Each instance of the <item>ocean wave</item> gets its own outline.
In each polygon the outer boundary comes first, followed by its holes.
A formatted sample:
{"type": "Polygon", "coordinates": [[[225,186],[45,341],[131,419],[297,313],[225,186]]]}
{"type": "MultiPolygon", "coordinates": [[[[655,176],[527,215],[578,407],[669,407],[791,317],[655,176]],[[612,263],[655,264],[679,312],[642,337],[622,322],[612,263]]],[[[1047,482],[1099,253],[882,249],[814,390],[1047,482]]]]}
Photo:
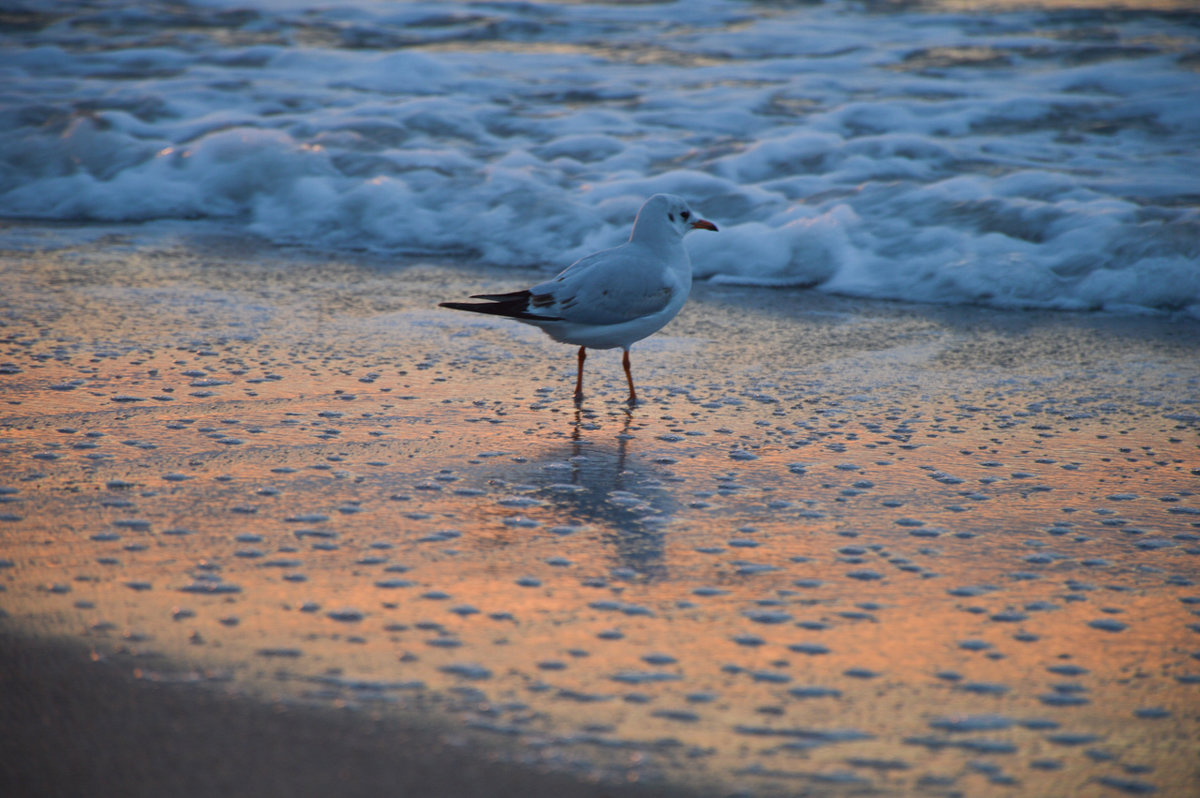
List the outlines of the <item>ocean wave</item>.
{"type": "Polygon", "coordinates": [[[584,254],[622,241],[644,196],[662,191],[680,194],[721,226],[721,235],[690,242],[696,276],[720,282],[806,287],[864,297],[1059,309],[1200,314],[1200,82],[1196,78],[1200,15],[1029,11],[1000,14],[866,13],[856,7],[705,2],[682,5],[353,3],[311,8],[299,1],[247,3],[231,9],[161,3],[62,4],[0,34],[0,215],[79,222],[225,218],[273,241],[411,254],[451,253],[495,264],[560,268],[584,254]]]}

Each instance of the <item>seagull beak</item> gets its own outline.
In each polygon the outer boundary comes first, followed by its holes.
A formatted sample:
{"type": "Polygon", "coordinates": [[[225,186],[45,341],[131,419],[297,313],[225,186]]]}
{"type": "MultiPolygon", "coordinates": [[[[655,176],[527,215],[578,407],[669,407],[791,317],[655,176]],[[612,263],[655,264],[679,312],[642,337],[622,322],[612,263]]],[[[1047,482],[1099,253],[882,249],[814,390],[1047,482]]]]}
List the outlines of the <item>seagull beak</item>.
{"type": "Polygon", "coordinates": [[[713,231],[718,231],[717,226],[711,222],[703,219],[699,219],[691,223],[691,229],[701,229],[713,231]]]}

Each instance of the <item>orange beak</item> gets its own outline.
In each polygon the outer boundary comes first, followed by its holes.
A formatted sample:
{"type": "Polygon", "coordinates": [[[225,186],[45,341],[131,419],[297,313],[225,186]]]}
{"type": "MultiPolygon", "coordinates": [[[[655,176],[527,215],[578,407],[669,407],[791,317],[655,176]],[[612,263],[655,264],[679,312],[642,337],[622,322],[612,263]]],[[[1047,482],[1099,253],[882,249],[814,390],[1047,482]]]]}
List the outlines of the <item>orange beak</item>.
{"type": "Polygon", "coordinates": [[[694,229],[701,229],[713,231],[718,231],[717,226],[711,222],[703,219],[699,219],[691,223],[691,227],[694,229]]]}

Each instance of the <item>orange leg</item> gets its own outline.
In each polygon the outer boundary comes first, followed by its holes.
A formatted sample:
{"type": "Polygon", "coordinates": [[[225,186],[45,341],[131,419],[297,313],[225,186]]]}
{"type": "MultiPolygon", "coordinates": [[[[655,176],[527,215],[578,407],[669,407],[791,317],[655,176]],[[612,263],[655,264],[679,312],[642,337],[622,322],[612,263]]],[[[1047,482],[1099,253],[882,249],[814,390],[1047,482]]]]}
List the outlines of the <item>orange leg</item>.
{"type": "Polygon", "coordinates": [[[629,350],[625,348],[622,361],[629,388],[629,393],[628,402],[633,405],[638,401],[631,373],[630,357],[629,350]]]}
{"type": "Polygon", "coordinates": [[[586,359],[586,351],[585,347],[581,346],[578,351],[577,357],[578,363],[577,381],[574,396],[577,401],[583,399],[583,375],[584,363],[586,359]]]}

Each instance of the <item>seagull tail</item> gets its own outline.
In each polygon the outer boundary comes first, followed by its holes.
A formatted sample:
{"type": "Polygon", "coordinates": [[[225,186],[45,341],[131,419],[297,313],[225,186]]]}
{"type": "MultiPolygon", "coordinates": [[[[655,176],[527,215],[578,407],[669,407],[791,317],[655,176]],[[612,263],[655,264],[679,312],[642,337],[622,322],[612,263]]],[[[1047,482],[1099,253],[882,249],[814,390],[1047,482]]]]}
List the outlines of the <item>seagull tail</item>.
{"type": "Polygon", "coordinates": [[[439,307],[500,316],[536,322],[547,322],[562,321],[561,317],[547,316],[530,312],[530,301],[531,295],[529,291],[519,291],[503,294],[474,295],[470,298],[489,300],[485,302],[474,303],[462,302],[439,302],[439,307]]]}

